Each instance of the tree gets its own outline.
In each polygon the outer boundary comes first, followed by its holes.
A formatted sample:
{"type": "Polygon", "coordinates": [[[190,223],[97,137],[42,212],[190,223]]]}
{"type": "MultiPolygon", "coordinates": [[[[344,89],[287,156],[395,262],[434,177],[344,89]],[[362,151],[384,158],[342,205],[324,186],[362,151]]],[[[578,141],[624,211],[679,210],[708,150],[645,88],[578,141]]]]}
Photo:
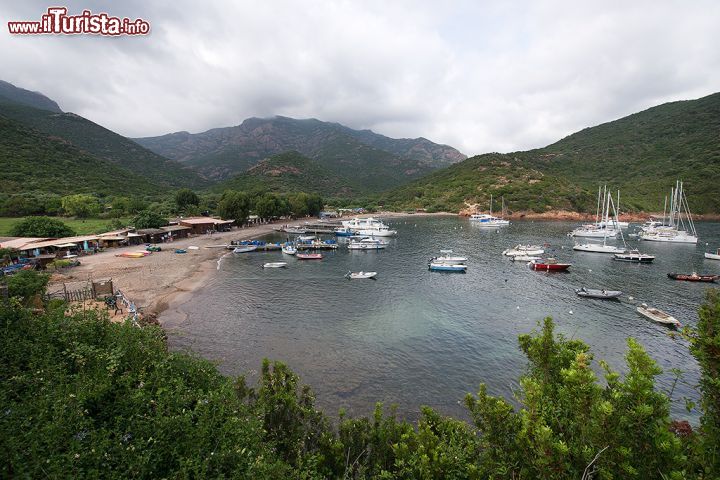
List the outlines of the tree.
{"type": "Polygon", "coordinates": [[[168,224],[166,218],[159,214],[153,211],[145,210],[135,217],[132,221],[132,225],[137,229],[159,228],[168,224]]]}
{"type": "Polygon", "coordinates": [[[38,237],[57,238],[77,235],[74,230],[58,219],[44,216],[38,216],[36,217],[28,217],[15,225],[11,231],[11,236],[24,237],[38,237]]]}
{"type": "Polygon", "coordinates": [[[696,332],[691,333],[691,351],[698,362],[701,372],[700,383],[702,416],[700,430],[702,434],[702,442],[700,450],[700,457],[697,462],[699,468],[704,471],[708,478],[713,478],[720,473],[720,289],[709,289],[706,294],[706,303],[699,309],[699,320],[696,332]]]}
{"type": "Polygon", "coordinates": [[[41,273],[31,270],[22,270],[7,278],[8,291],[9,297],[18,297],[27,302],[36,294],[44,293],[46,286],[49,281],[50,275],[41,273]]]}
{"type": "Polygon", "coordinates": [[[200,202],[198,195],[188,188],[184,188],[177,191],[175,195],[175,201],[180,211],[184,211],[189,205],[198,206],[200,202]]]}
{"type": "Polygon", "coordinates": [[[269,219],[281,216],[283,212],[283,206],[278,196],[272,193],[265,193],[255,201],[255,211],[260,218],[269,219]]]}
{"type": "Polygon", "coordinates": [[[250,199],[247,193],[230,190],[226,190],[223,194],[219,203],[218,204],[218,212],[221,217],[225,219],[234,219],[237,225],[243,225],[247,220],[250,210],[250,199]]]}
{"type": "Polygon", "coordinates": [[[82,218],[86,218],[98,214],[101,208],[98,200],[95,196],[86,194],[76,194],[62,197],[62,208],[67,215],[82,218]]]}
{"type": "Polygon", "coordinates": [[[295,217],[304,217],[309,214],[308,205],[308,196],[305,192],[301,192],[290,195],[288,198],[290,206],[291,214],[295,217]]]}

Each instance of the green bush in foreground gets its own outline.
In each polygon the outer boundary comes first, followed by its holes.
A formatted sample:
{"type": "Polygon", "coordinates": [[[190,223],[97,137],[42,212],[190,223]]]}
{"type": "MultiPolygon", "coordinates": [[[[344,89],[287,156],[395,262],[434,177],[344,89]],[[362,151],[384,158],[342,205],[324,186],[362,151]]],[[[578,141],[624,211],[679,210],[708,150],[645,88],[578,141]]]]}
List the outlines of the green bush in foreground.
{"type": "Polygon", "coordinates": [[[718,388],[720,297],[715,290],[702,310],[698,331],[691,335],[692,347],[702,369],[703,417],[698,432],[671,433],[668,398],[653,387],[659,367],[635,341],[628,340],[627,373],[623,378],[603,364],[606,384],[598,383],[587,344],[554,334],[552,320],[546,319],[539,334],[520,336],[520,347],[529,359],[529,368],[521,380],[518,410],[503,399],[488,396],[485,386],[466,399],[474,424],[442,416],[425,406],[416,425],[397,419],[393,412],[385,413],[380,403],[370,418],[346,418],[342,413],[335,427],[314,407],[314,396],[284,364],[264,361],[258,387],[250,388],[242,377],[234,380],[220,375],[210,362],[167,351],[162,330],[156,327],[136,328],[129,324],[113,324],[93,311],[65,315],[60,307],[40,316],[17,306],[0,306],[0,476],[23,478],[408,478],[606,479],[649,478],[718,478],[718,388]]]}

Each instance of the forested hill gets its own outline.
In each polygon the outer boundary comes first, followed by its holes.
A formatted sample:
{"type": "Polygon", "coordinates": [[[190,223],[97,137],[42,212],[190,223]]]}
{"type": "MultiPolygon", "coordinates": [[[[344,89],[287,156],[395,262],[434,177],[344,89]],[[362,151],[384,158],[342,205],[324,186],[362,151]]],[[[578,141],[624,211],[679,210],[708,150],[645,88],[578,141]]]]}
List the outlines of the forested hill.
{"type": "MultiPolygon", "coordinates": [[[[127,138],[73,113],[58,112],[30,107],[26,105],[10,102],[0,98],[0,116],[13,120],[49,137],[58,138],[70,143],[89,154],[143,177],[151,184],[164,188],[192,187],[197,188],[205,186],[209,183],[200,177],[197,173],[176,161],[165,158],[141,146],[127,138]]],[[[42,162],[48,159],[37,159],[42,162]]]]}
{"type": "Polygon", "coordinates": [[[325,196],[349,196],[354,193],[349,181],[317,163],[295,151],[290,151],[267,158],[250,168],[245,172],[215,186],[214,190],[221,192],[227,189],[250,192],[293,192],[300,191],[320,193],[325,196]]]}
{"type": "Polygon", "coordinates": [[[544,148],[508,154],[481,155],[436,172],[382,196],[382,202],[399,207],[419,207],[458,210],[469,204],[487,204],[490,194],[504,195],[510,209],[542,211],[553,209],[593,210],[598,184],[621,189],[623,208],[627,210],[662,211],[664,198],[677,179],[683,180],[692,211],[696,213],[720,213],[720,100],[720,92],[700,99],[668,103],[610,122],[580,131],[544,148]]]}
{"type": "Polygon", "coordinates": [[[410,139],[394,139],[380,135],[368,130],[354,130],[339,124],[310,119],[301,120],[278,116],[270,118],[250,118],[238,126],[214,129],[198,134],[180,132],[162,136],[135,139],[138,143],[162,155],[182,162],[192,167],[208,178],[222,180],[244,172],[265,158],[288,151],[297,151],[327,169],[342,177],[353,177],[355,190],[379,191],[401,185],[441,167],[447,166],[467,158],[452,147],[436,144],[424,138],[410,139]]]}

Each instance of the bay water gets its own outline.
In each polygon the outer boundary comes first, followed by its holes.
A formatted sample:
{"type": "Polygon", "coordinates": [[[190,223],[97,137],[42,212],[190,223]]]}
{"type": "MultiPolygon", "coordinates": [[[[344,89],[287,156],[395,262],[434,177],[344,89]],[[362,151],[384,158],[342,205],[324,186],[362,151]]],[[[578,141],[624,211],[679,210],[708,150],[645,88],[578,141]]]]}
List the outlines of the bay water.
{"type": "MultiPolygon", "coordinates": [[[[221,372],[255,379],[263,357],[286,362],[316,393],[318,406],[331,415],[344,407],[352,416],[370,413],[376,401],[398,405],[398,413],[413,420],[422,404],[432,406],[444,414],[468,418],[462,400],[466,392],[476,393],[479,383],[487,383],[489,393],[512,399],[527,363],[518,346],[517,335],[538,330],[543,317],[552,316],[560,334],[588,342],[596,360],[603,359],[622,373],[627,337],[633,337],[644,346],[664,371],[657,381],[658,389],[672,393],[674,417],[695,420],[698,412],[686,412],[684,398],[697,400],[698,368],[685,341],[672,335],[669,329],[639,316],[635,309],[641,301],[670,313],[684,324],[695,325],[707,285],[669,280],[667,272],[720,274],[720,262],[704,259],[703,252],[720,248],[720,223],[698,223],[699,245],[664,244],[628,240],[629,244],[658,257],[653,264],[643,265],[612,261],[612,255],[573,252],[574,240],[566,235],[576,224],[565,222],[518,221],[499,229],[477,228],[467,218],[407,216],[388,220],[398,234],[384,251],[349,251],[340,239],[340,249],[325,253],[322,261],[300,260],[274,251],[224,256],[216,274],[183,307],[187,320],[169,330],[169,343],[172,349],[188,350],[218,363],[221,372]],[[573,263],[568,273],[532,272],[524,262],[512,262],[500,252],[519,243],[546,244],[546,250],[561,261],[573,263]],[[429,272],[426,264],[444,248],[469,259],[466,274],[429,272]],[[573,289],[581,287],[623,290],[620,302],[577,298],[573,289]],[[377,280],[345,280],[347,271],[378,271],[377,280]],[[262,264],[274,261],[288,261],[288,269],[263,269],[262,264]],[[684,372],[677,383],[672,368],[684,372]]],[[[264,239],[284,242],[286,234],[274,234],[264,239]]]]}

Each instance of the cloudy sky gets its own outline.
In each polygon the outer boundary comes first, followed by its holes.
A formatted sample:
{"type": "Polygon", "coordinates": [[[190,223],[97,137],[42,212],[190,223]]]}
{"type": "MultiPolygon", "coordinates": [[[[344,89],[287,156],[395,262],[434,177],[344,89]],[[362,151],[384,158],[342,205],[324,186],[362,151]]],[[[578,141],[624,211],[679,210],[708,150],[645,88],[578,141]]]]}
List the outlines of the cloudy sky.
{"type": "Polygon", "coordinates": [[[544,146],[582,128],[602,123],[668,101],[697,98],[720,90],[720,2],[716,0],[670,1],[552,1],[313,1],[238,0],[195,2],[187,0],[87,2],[5,2],[0,5],[0,79],[43,93],[57,101],[64,110],[74,112],[130,137],[158,135],[183,130],[198,132],[215,127],[235,125],[247,117],[281,115],[334,121],[396,137],[424,137],[454,146],[465,153],[504,152],[544,146]],[[47,6],[65,4],[76,15],[84,9],[150,21],[152,33],[145,37],[47,36],[11,36],[7,31],[7,20],[38,20],[47,6]]]}

